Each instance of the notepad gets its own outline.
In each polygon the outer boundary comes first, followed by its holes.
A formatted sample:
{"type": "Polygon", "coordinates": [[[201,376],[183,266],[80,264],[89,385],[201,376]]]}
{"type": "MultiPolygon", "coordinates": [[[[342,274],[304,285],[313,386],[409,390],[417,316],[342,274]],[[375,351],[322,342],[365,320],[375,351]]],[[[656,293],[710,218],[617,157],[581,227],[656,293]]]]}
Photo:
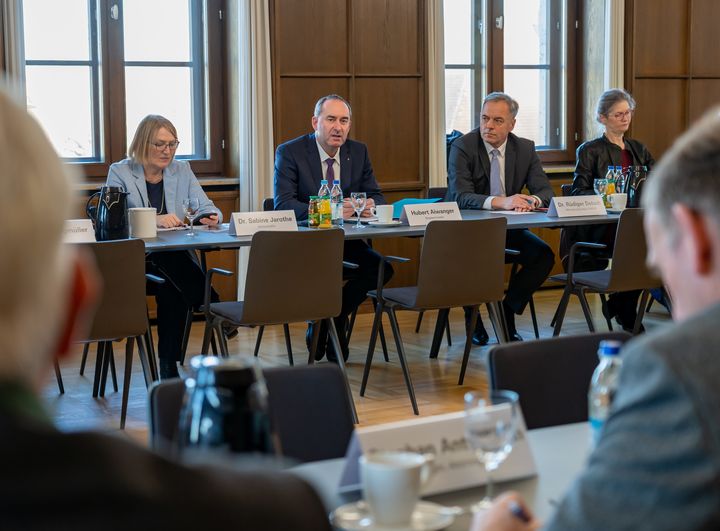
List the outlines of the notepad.
{"type": "Polygon", "coordinates": [[[393,203],[393,218],[400,218],[402,214],[405,205],[412,204],[425,204],[438,202],[442,198],[405,198],[393,203]]]}

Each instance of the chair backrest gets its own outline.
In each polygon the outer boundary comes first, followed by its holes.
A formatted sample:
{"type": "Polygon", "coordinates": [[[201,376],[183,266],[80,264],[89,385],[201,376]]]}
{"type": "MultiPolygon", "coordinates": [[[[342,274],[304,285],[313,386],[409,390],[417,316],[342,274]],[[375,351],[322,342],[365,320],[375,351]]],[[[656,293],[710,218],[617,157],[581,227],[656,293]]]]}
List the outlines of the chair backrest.
{"type": "Polygon", "coordinates": [[[430,199],[437,198],[444,199],[447,193],[447,187],[432,187],[428,189],[428,198],[430,199]]]}
{"type": "Polygon", "coordinates": [[[648,289],[662,286],[662,281],[650,273],[646,265],[647,245],[643,225],[643,209],[627,209],[622,212],[618,224],[612,259],[612,272],[608,287],[608,291],[625,291],[641,289],[648,289]]]}
{"type": "Polygon", "coordinates": [[[562,184],[561,186],[561,190],[562,196],[571,196],[572,194],[572,184],[562,184]]]}
{"type": "Polygon", "coordinates": [[[343,230],[333,229],[324,230],[309,229],[296,232],[283,232],[261,231],[253,236],[249,258],[244,301],[243,322],[253,323],[276,324],[322,319],[336,316],[340,313],[342,297],[342,262],[344,242],[343,230]]]}
{"type": "Polygon", "coordinates": [[[633,336],[624,332],[605,332],[505,344],[494,347],[489,353],[488,362],[492,389],[509,389],[518,393],[526,424],[529,429],[586,421],[588,417],[588,407],[587,396],[593,371],[598,363],[597,351],[600,340],[611,339],[625,342],[633,336]]]}
{"type": "Polygon", "coordinates": [[[426,230],[420,260],[415,306],[423,308],[453,307],[498,301],[503,298],[505,242],[507,221],[503,216],[491,219],[456,221],[434,221],[429,223],[426,230]]]}
{"type": "Polygon", "coordinates": [[[78,244],[86,248],[94,255],[98,270],[102,280],[102,291],[88,334],[81,341],[96,341],[111,340],[142,335],[147,329],[146,287],[145,270],[145,253],[143,240],[138,239],[130,239],[78,244]]]}
{"type": "Polygon", "coordinates": [[[273,211],[274,209],[274,198],[270,197],[269,198],[265,198],[263,201],[263,211],[273,211]]]}
{"type": "MultiPolygon", "coordinates": [[[[280,440],[283,455],[303,462],[335,458],[344,456],[353,431],[352,415],[342,372],[335,364],[263,369],[269,391],[268,408],[271,420],[280,440]]],[[[151,448],[164,455],[172,455],[177,437],[177,430],[185,389],[182,379],[172,379],[154,385],[150,390],[149,409],[150,428],[149,433],[151,448]]]]}

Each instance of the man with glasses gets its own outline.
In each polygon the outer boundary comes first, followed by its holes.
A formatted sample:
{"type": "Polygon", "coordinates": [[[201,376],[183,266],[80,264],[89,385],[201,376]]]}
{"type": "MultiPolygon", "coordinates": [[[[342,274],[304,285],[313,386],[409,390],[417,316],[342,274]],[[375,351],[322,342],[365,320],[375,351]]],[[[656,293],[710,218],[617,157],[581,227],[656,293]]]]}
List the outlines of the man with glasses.
{"type": "MultiPolygon", "coordinates": [[[[307,220],[309,197],[318,194],[322,179],[326,179],[331,188],[333,179],[339,179],[344,196],[343,219],[349,219],[354,213],[349,197],[352,192],[365,192],[367,197],[366,209],[361,213],[363,217],[371,216],[370,208],[385,201],[372,169],[366,145],[347,138],[351,125],[352,111],[349,103],[339,95],[333,94],[318,99],[311,121],[314,132],[297,138],[278,146],[275,159],[274,182],[274,210],[294,210],[298,221],[307,220]]],[[[348,317],[367,297],[367,292],[376,288],[381,257],[363,240],[345,241],[343,260],[359,265],[357,270],[344,270],[343,276],[347,281],[344,287],[341,314],[335,320],[344,358],[348,357],[347,345],[345,339],[348,317]]],[[[331,343],[327,342],[327,330],[322,327],[316,353],[316,359],[321,359],[326,351],[329,361],[337,358],[331,343]]],[[[392,267],[385,265],[385,281],[389,280],[392,275],[392,267]]],[[[313,330],[310,325],[305,338],[309,349],[313,330]]]]}
{"type": "MultiPolygon", "coordinates": [[[[493,92],[484,99],[481,114],[481,126],[466,134],[453,142],[448,160],[449,200],[456,201],[461,209],[475,209],[524,212],[548,206],[553,193],[532,141],[518,137],[511,132],[514,128],[519,107],[516,101],[505,93],[493,92]],[[522,193],[524,188],[528,189],[530,195],[522,193]]],[[[503,308],[511,341],[523,340],[516,330],[514,315],[522,313],[533,294],[546,279],[554,264],[554,254],[547,244],[528,230],[507,231],[506,246],[521,253],[515,258],[522,266],[509,285],[503,304],[503,308]]],[[[472,339],[474,344],[485,345],[490,340],[482,322],[479,318],[472,339]]],[[[470,314],[466,308],[466,320],[470,314]]]]}
{"type": "MultiPolygon", "coordinates": [[[[717,347],[720,342],[720,179],[720,107],[715,107],[671,148],[656,167],[644,190],[645,228],[648,244],[647,263],[658,270],[673,298],[674,322],[626,344],[621,353],[623,361],[617,392],[597,445],[581,475],[576,479],[545,529],[549,531],[576,530],[689,530],[720,528],[720,361],[717,347]]],[[[517,494],[511,493],[501,497],[482,521],[477,521],[472,530],[536,530],[540,524],[524,509],[517,494]]]]}

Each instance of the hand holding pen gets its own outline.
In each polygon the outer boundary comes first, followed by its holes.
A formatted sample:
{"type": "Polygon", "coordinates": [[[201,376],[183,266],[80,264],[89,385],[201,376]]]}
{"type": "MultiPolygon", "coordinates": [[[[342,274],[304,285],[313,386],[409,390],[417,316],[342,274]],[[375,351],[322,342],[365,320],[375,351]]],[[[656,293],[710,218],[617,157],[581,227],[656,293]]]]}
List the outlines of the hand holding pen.
{"type": "Polygon", "coordinates": [[[494,502],[492,507],[486,511],[476,513],[473,519],[471,526],[470,531],[492,530],[525,531],[535,530],[540,528],[541,524],[532,514],[522,500],[519,494],[515,492],[507,492],[498,497],[494,502]]]}

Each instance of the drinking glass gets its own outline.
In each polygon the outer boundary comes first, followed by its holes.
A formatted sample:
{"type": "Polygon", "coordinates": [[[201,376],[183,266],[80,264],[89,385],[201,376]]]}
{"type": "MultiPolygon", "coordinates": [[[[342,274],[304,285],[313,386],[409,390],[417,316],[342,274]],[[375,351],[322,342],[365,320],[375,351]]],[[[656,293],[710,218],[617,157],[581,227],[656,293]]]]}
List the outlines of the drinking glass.
{"type": "Polygon", "coordinates": [[[183,200],[183,208],[186,216],[190,222],[190,231],[188,234],[189,237],[194,237],[195,235],[193,225],[194,220],[197,216],[199,209],[199,199],[196,197],[189,197],[183,200]]]}
{"type": "Polygon", "coordinates": [[[486,495],[482,500],[473,506],[473,511],[480,511],[489,508],[492,504],[493,489],[492,474],[511,452],[515,440],[519,416],[518,399],[517,393],[511,391],[497,390],[486,392],[469,392],[464,395],[465,411],[465,434],[467,442],[474,451],[478,459],[484,466],[487,478],[486,495]]]}
{"type": "Polygon", "coordinates": [[[595,179],[594,182],[594,190],[596,194],[602,196],[604,200],[605,193],[606,195],[607,183],[607,179],[602,178],[600,179],[595,179]]]}
{"type": "Polygon", "coordinates": [[[362,211],[364,210],[366,203],[366,193],[362,192],[352,192],[351,195],[351,203],[356,214],[357,218],[357,222],[355,228],[358,229],[364,228],[360,221],[362,211]]]}

